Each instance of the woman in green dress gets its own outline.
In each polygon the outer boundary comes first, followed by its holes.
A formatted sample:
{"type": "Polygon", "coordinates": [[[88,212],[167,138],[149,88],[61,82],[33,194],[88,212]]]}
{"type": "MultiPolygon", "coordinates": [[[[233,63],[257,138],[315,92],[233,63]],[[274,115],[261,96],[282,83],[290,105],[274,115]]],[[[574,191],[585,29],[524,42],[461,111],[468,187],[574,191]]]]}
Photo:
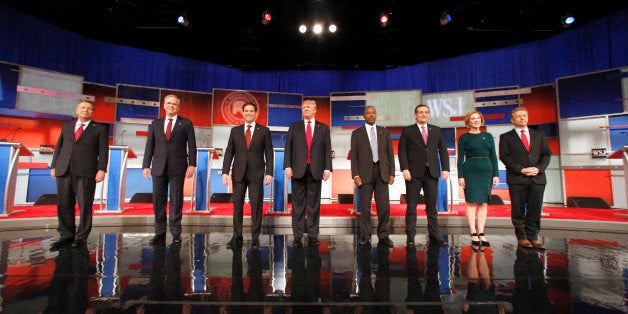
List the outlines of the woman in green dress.
{"type": "Polygon", "coordinates": [[[466,215],[470,230],[472,246],[478,248],[491,246],[483,233],[487,218],[487,206],[490,200],[492,187],[499,184],[498,164],[494,140],[492,135],[480,130],[485,121],[481,113],[473,110],[465,115],[465,125],[469,128],[469,132],[460,136],[458,143],[458,183],[464,190],[466,205],[466,215]]]}

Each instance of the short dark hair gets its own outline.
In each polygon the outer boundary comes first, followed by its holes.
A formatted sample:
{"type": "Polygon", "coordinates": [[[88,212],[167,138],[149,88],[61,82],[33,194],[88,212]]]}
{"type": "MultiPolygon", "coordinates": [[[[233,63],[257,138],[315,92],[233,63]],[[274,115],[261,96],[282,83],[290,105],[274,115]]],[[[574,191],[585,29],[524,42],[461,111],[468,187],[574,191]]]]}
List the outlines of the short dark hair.
{"type": "Polygon", "coordinates": [[[429,107],[427,105],[423,104],[420,104],[416,106],[414,112],[416,114],[418,110],[418,108],[423,107],[424,107],[428,108],[428,114],[430,110],[429,111],[429,107]]]}
{"type": "Polygon", "coordinates": [[[252,102],[245,102],[242,106],[242,110],[243,112],[245,107],[250,105],[254,107],[255,112],[259,111],[258,110],[257,104],[256,104],[252,102]]]}

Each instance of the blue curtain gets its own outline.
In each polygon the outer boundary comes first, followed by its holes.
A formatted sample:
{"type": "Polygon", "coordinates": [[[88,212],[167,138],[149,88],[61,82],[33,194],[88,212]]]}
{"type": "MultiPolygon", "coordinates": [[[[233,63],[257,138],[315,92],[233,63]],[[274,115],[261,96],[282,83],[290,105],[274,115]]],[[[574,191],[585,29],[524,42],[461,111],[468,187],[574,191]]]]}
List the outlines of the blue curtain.
{"type": "Polygon", "coordinates": [[[546,40],[431,62],[382,71],[275,71],[251,72],[220,65],[92,40],[60,28],[0,4],[0,61],[46,69],[82,76],[89,82],[111,85],[118,83],[205,92],[211,92],[215,88],[297,93],[307,96],[328,96],[331,92],[421,89],[425,93],[441,92],[515,85],[530,86],[553,83],[556,78],[614,68],[628,66],[628,9],[590,24],[575,28],[546,40]]]}

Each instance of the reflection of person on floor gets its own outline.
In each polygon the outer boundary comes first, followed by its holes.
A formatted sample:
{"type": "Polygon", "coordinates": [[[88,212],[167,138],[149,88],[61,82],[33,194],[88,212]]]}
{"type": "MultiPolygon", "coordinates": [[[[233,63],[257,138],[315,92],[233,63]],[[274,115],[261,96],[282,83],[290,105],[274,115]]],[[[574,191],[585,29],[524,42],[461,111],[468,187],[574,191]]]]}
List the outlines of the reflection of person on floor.
{"type": "MultiPolygon", "coordinates": [[[[259,250],[251,250],[248,259],[248,271],[249,283],[248,292],[246,293],[246,297],[248,302],[257,302],[261,304],[264,300],[265,296],[262,279],[262,270],[261,259],[259,250]]],[[[260,305],[253,305],[249,307],[249,313],[260,313],[264,311],[263,307],[260,305]]]]}
{"type": "Polygon", "coordinates": [[[493,304],[473,304],[473,302],[495,302],[495,288],[490,276],[490,272],[486,256],[487,253],[483,250],[472,250],[467,269],[468,285],[466,300],[462,305],[463,313],[498,313],[502,314],[506,312],[502,306],[493,304]]]}
{"type": "Polygon", "coordinates": [[[544,267],[539,252],[531,249],[523,248],[518,248],[516,253],[517,257],[514,265],[515,291],[513,301],[513,305],[514,313],[553,313],[547,292],[546,284],[543,273],[544,267]]]}
{"type": "Polygon", "coordinates": [[[89,272],[89,253],[86,247],[84,246],[75,250],[72,250],[66,247],[61,249],[58,256],[55,259],[55,267],[52,280],[48,289],[48,304],[43,311],[43,313],[85,313],[88,307],[88,302],[87,287],[89,272]]]}
{"type": "Polygon", "coordinates": [[[311,306],[295,305],[292,309],[292,313],[322,313],[323,309],[319,303],[321,295],[320,284],[320,278],[321,260],[318,246],[308,246],[307,248],[299,247],[295,247],[292,254],[292,280],[290,301],[295,302],[310,302],[315,304],[311,306]]]}
{"type": "MultiPolygon", "coordinates": [[[[180,290],[180,276],[181,272],[180,251],[180,245],[170,245],[166,259],[166,246],[157,244],[153,246],[153,264],[149,279],[149,288],[148,301],[181,301],[182,297],[180,290]]],[[[146,307],[146,313],[182,313],[182,306],[178,304],[169,304],[166,302],[166,304],[148,304],[146,307]]]]}
{"type": "MultiPolygon", "coordinates": [[[[384,243],[377,246],[377,251],[378,265],[375,274],[375,285],[373,285],[372,278],[372,268],[371,245],[362,245],[358,246],[359,267],[361,273],[359,283],[359,301],[370,303],[385,303],[391,301],[390,278],[390,264],[388,259],[390,252],[389,246],[384,243]]],[[[379,305],[364,305],[357,308],[357,313],[395,313],[395,306],[379,305]]]]}
{"type": "MultiPolygon", "coordinates": [[[[424,291],[421,287],[419,276],[416,254],[416,247],[407,245],[406,254],[407,278],[408,282],[406,302],[416,302],[441,303],[440,290],[440,283],[438,277],[438,258],[441,247],[437,243],[433,243],[428,246],[426,254],[426,283],[424,291]]],[[[443,313],[442,305],[425,304],[427,305],[419,304],[421,305],[411,305],[407,307],[406,313],[443,313]]]]}

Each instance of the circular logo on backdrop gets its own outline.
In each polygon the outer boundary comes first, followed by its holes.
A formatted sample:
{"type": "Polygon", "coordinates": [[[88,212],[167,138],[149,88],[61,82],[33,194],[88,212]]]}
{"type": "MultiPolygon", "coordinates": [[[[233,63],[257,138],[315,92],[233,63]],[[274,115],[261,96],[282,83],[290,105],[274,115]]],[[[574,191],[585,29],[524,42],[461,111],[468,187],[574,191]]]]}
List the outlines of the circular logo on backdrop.
{"type": "Polygon", "coordinates": [[[242,107],[245,103],[250,102],[255,104],[259,109],[259,105],[257,101],[254,96],[247,92],[232,92],[225,97],[221,105],[221,109],[222,115],[225,121],[229,124],[235,125],[243,123],[244,120],[242,112],[242,107]]]}

